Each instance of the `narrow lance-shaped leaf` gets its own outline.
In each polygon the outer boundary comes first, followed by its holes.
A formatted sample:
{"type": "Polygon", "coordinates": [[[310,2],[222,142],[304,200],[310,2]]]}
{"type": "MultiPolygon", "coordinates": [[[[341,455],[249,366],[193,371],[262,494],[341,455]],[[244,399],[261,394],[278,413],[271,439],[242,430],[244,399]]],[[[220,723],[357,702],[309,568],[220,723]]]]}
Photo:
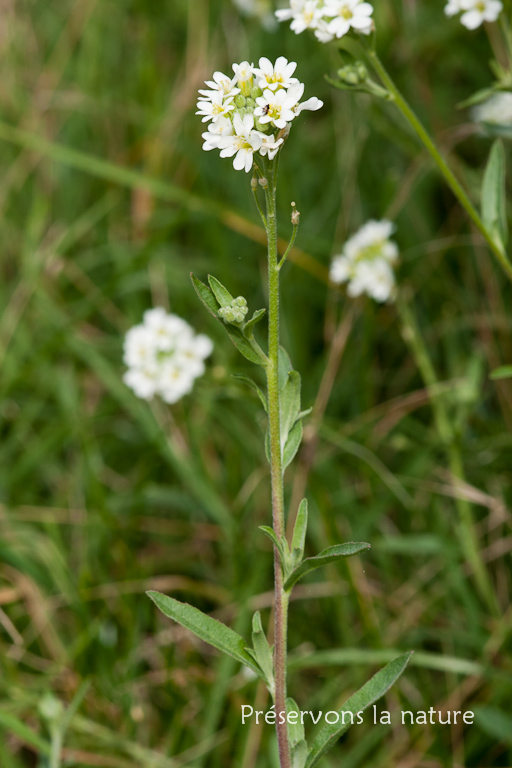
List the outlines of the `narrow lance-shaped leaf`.
{"type": "Polygon", "coordinates": [[[165,616],[172,619],[191,631],[202,640],[247,666],[263,678],[262,673],[258,666],[245,649],[247,645],[246,641],[237,633],[227,626],[189,605],[155,591],[148,591],[147,594],[165,616]]]}
{"type": "Polygon", "coordinates": [[[508,366],[503,366],[496,369],[489,375],[492,380],[496,380],[508,378],[512,378],[512,365],[506,365],[508,366]]]}
{"type": "Polygon", "coordinates": [[[250,343],[245,337],[240,329],[234,325],[226,324],[225,328],[233,343],[241,354],[250,361],[264,367],[266,363],[265,355],[254,342],[250,343]]]}
{"type": "Polygon", "coordinates": [[[325,725],[314,740],[310,750],[306,764],[306,768],[311,768],[334,746],[337,741],[348,729],[352,723],[351,718],[345,718],[346,722],[343,725],[343,713],[350,713],[354,715],[365,710],[385,694],[391,687],[404,671],[412,655],[412,651],[399,657],[387,665],[369,680],[366,684],[347,700],[343,707],[339,710],[340,720],[339,724],[325,725]]]}
{"type": "Polygon", "coordinates": [[[250,654],[255,660],[265,675],[266,682],[271,692],[274,693],[274,682],[273,659],[272,649],[269,644],[262,626],[261,617],[259,611],[254,614],[253,619],[252,633],[253,649],[247,649],[250,654]]]}
{"type": "Polygon", "coordinates": [[[302,441],[303,429],[302,421],[298,419],[290,432],[283,452],[282,467],[283,473],[295,457],[302,441]]]}
{"type": "Polygon", "coordinates": [[[247,338],[252,338],[254,330],[255,325],[263,318],[266,313],[266,309],[261,309],[255,311],[251,319],[247,321],[245,325],[243,330],[244,334],[247,338]]]}
{"type": "Polygon", "coordinates": [[[308,752],[307,743],[305,739],[304,727],[301,721],[301,716],[300,711],[296,703],[293,699],[289,698],[286,701],[286,707],[288,718],[288,730],[290,749],[292,768],[304,768],[306,763],[308,752]],[[289,718],[292,713],[296,717],[289,718]]]}
{"type": "Polygon", "coordinates": [[[335,545],[324,550],[316,556],[304,560],[290,575],[285,582],[284,588],[288,591],[304,576],[314,570],[343,558],[358,554],[363,551],[371,548],[370,544],[363,542],[351,542],[346,544],[335,545]]]}
{"type": "Polygon", "coordinates": [[[221,307],[225,307],[230,305],[233,301],[233,297],[225,287],[213,276],[209,274],[208,279],[212,291],[221,307]]]}
{"type": "Polygon", "coordinates": [[[213,292],[210,288],[191,273],[190,275],[193,286],[199,298],[208,311],[216,318],[218,319],[218,303],[213,292]]]}
{"type": "Polygon", "coordinates": [[[303,557],[307,530],[308,518],[308,504],[307,499],[303,499],[299,507],[293,533],[291,550],[294,568],[299,565],[303,557]]]}
{"type": "Polygon", "coordinates": [[[289,372],[287,381],[281,392],[280,403],[280,421],[281,443],[282,450],[284,450],[289,435],[298,418],[300,411],[301,378],[298,372],[293,370],[289,372]]]}
{"type": "Polygon", "coordinates": [[[506,163],[504,147],[501,141],[497,140],[493,145],[490,154],[488,163],[485,171],[482,189],[482,218],[485,225],[492,237],[504,249],[508,239],[508,231],[506,215],[506,194],[505,185],[506,163]]]}
{"type": "Polygon", "coordinates": [[[268,404],[267,399],[264,393],[254,381],[248,377],[234,373],[233,377],[240,381],[244,383],[256,392],[263,406],[264,410],[268,413],[268,404]]]}

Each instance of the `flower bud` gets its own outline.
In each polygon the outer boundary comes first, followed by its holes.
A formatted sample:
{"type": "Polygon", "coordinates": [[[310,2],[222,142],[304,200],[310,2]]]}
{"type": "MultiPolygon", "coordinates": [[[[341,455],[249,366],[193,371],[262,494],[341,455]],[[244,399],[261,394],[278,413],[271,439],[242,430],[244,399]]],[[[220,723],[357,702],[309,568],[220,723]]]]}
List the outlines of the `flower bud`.
{"type": "Polygon", "coordinates": [[[267,189],[268,187],[268,181],[265,177],[261,177],[259,180],[259,182],[260,186],[264,189],[267,189]]]}
{"type": "Polygon", "coordinates": [[[253,99],[249,97],[246,100],[246,107],[250,109],[254,109],[256,106],[256,101],[253,99]]]}
{"type": "Polygon", "coordinates": [[[270,130],[270,126],[269,123],[261,123],[256,117],[255,122],[255,129],[261,132],[266,133],[270,130]]]}
{"type": "Polygon", "coordinates": [[[338,76],[340,80],[348,85],[356,86],[365,82],[368,78],[368,72],[362,61],[358,61],[353,64],[348,65],[338,70],[338,76]]]}
{"type": "Polygon", "coordinates": [[[291,222],[294,227],[298,227],[300,220],[300,212],[296,209],[296,205],[294,201],[291,204],[292,207],[291,222]]]}
{"type": "Polygon", "coordinates": [[[250,97],[255,100],[263,95],[263,94],[262,90],[258,87],[254,87],[251,91],[250,93],[250,97]]]}
{"type": "Polygon", "coordinates": [[[238,94],[235,98],[234,102],[236,107],[240,109],[246,106],[246,99],[242,94],[238,94]]]}
{"type": "Polygon", "coordinates": [[[251,188],[254,193],[257,189],[258,185],[258,180],[254,177],[252,178],[251,179],[251,188]]]}

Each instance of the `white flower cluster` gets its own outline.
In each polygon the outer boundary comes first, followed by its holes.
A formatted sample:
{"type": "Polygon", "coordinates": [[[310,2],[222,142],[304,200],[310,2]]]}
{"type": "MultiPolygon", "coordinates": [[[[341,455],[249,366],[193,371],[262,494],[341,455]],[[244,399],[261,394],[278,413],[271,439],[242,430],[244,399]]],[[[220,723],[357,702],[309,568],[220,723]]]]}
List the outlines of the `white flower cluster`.
{"type": "Polygon", "coordinates": [[[446,15],[450,17],[462,12],[460,20],[465,27],[471,30],[475,29],[480,26],[484,22],[493,22],[497,20],[499,15],[503,9],[503,3],[499,0],[449,0],[444,10],[446,15]]]}
{"type": "Polygon", "coordinates": [[[206,132],[202,134],[204,150],[220,149],[220,157],[234,157],[233,163],[234,169],[248,172],[252,169],[254,152],[273,160],[283,143],[289,124],[304,110],[318,110],[324,103],[315,97],[301,103],[305,87],[293,75],[297,65],[280,56],[273,65],[269,59],[264,57],[259,59],[259,68],[247,61],[233,65],[234,77],[229,77],[220,72],[214,72],[212,81],[206,81],[209,90],[201,90],[197,106],[203,122],[211,121],[206,132]]]}
{"type": "Polygon", "coordinates": [[[476,122],[485,123],[493,125],[508,126],[512,125],[512,92],[498,92],[493,95],[483,103],[478,105],[473,108],[471,113],[472,117],[476,122]]]}
{"type": "Polygon", "coordinates": [[[196,378],[200,377],[205,371],[204,361],[213,351],[213,342],[206,335],[196,335],[190,325],[183,319],[160,308],[145,311],[142,324],[133,327],[127,332],[124,344],[124,362],[129,367],[123,378],[125,384],[133,390],[138,397],[149,400],[158,393],[166,403],[174,403],[190,392],[196,378]]]}
{"type": "Polygon", "coordinates": [[[395,228],[393,223],[386,220],[378,221],[370,220],[353,236],[345,243],[342,253],[333,258],[330,271],[330,277],[332,282],[337,284],[348,283],[347,292],[349,296],[356,297],[364,293],[379,302],[384,302],[393,298],[395,287],[395,280],[393,268],[398,259],[398,247],[390,238],[395,228]]]}
{"type": "Polygon", "coordinates": [[[372,30],[373,26],[372,16],[373,8],[371,4],[362,0],[289,0],[289,7],[275,11],[278,21],[284,21],[291,20],[291,28],[297,35],[307,29],[314,30],[317,39],[326,44],[336,38],[341,38],[352,30],[357,33],[369,34],[372,30]]]}

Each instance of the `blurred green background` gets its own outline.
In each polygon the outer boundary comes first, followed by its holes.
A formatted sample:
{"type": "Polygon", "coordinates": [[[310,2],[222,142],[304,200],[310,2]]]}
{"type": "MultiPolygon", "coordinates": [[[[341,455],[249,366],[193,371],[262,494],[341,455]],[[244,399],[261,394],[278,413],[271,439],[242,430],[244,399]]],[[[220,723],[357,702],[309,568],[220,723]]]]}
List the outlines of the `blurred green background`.
{"type": "MultiPolygon", "coordinates": [[[[290,623],[290,691],[302,709],[335,709],[383,663],[404,649],[417,651],[411,667],[379,706],[390,710],[471,709],[478,713],[473,726],[361,726],[352,728],[323,764],[348,768],[470,768],[512,765],[511,514],[512,385],[488,380],[490,371],[512,360],[510,287],[392,105],[332,90],[322,76],[340,66],[337,52],[283,26],[271,31],[241,14],[229,0],[0,0],[0,768],[48,767],[51,728],[41,705],[50,694],[71,709],[61,765],[113,768],[277,767],[272,727],[241,726],[240,705],[270,706],[264,688],[155,610],[143,592],[153,587],[195,605],[248,635],[253,610],[271,624],[272,554],[257,525],[269,523],[269,480],[262,439],[265,424],[257,400],[231,374],[256,375],[193,294],[188,273],[214,274],[254,309],[264,305],[265,244],[246,175],[200,146],[203,126],[194,114],[197,90],[214,70],[230,71],[232,62],[282,55],[298,62],[297,75],[326,107],[297,119],[280,161],[280,235],[287,237],[291,199],[302,213],[297,249],[283,276],[283,341],[303,379],[303,406],[317,405],[304,451],[285,476],[289,506],[295,510],[306,485],[310,508],[309,553],[343,540],[370,540],[372,552],[312,577],[294,592],[290,623]],[[465,464],[467,484],[454,483],[433,417],[431,399],[407,345],[395,306],[348,300],[326,286],[329,260],[350,234],[369,218],[392,218],[401,252],[399,281],[430,352],[465,464]],[[207,373],[188,397],[173,407],[138,401],[121,382],[123,335],[150,306],[167,306],[216,342],[207,373]],[[489,612],[461,555],[456,500],[470,500],[482,552],[500,609],[489,612]]],[[[490,143],[455,105],[490,82],[491,44],[503,55],[495,28],[469,33],[455,20],[445,20],[442,1],[388,0],[374,4],[382,58],[477,200],[490,143]]]]}

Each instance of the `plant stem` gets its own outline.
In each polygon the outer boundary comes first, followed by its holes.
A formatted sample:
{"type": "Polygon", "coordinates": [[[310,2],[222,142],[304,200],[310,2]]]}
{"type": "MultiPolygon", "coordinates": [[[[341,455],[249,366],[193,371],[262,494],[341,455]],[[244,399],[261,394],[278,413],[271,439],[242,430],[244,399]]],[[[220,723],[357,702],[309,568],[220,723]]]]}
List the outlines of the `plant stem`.
{"type": "MultiPolygon", "coordinates": [[[[478,589],[490,612],[495,615],[499,612],[495,593],[487,571],[481,557],[471,505],[466,499],[457,494],[456,503],[459,519],[459,533],[463,553],[473,572],[478,589]]],[[[396,303],[401,322],[403,336],[412,353],[425,385],[431,392],[438,388],[438,379],[426,345],[421,335],[410,307],[404,300],[400,299],[396,303]]],[[[430,398],[437,431],[446,451],[452,476],[465,484],[466,480],[460,446],[443,399],[443,393],[430,398]]]]}
{"type": "MultiPolygon", "coordinates": [[[[276,188],[277,162],[265,161],[265,168],[268,185],[265,191],[267,231],[268,265],[269,320],[267,379],[271,472],[273,529],[279,538],[285,535],[284,497],[280,429],[280,419],[279,356],[279,278],[276,213],[276,188]]],[[[286,719],[284,723],[280,723],[280,712],[286,717],[286,687],[288,596],[283,589],[283,575],[278,551],[274,547],[275,603],[275,647],[274,652],[276,728],[279,752],[280,768],[291,768],[290,752],[286,719]]]]}
{"type": "Polygon", "coordinates": [[[452,191],[463,207],[474,224],[483,236],[508,277],[512,281],[512,265],[501,247],[496,243],[487,229],[464,189],[451,170],[422,124],[400,92],[377,55],[375,51],[368,51],[369,58],[377,74],[390,93],[395,104],[428,151],[438,167],[452,191]]]}

